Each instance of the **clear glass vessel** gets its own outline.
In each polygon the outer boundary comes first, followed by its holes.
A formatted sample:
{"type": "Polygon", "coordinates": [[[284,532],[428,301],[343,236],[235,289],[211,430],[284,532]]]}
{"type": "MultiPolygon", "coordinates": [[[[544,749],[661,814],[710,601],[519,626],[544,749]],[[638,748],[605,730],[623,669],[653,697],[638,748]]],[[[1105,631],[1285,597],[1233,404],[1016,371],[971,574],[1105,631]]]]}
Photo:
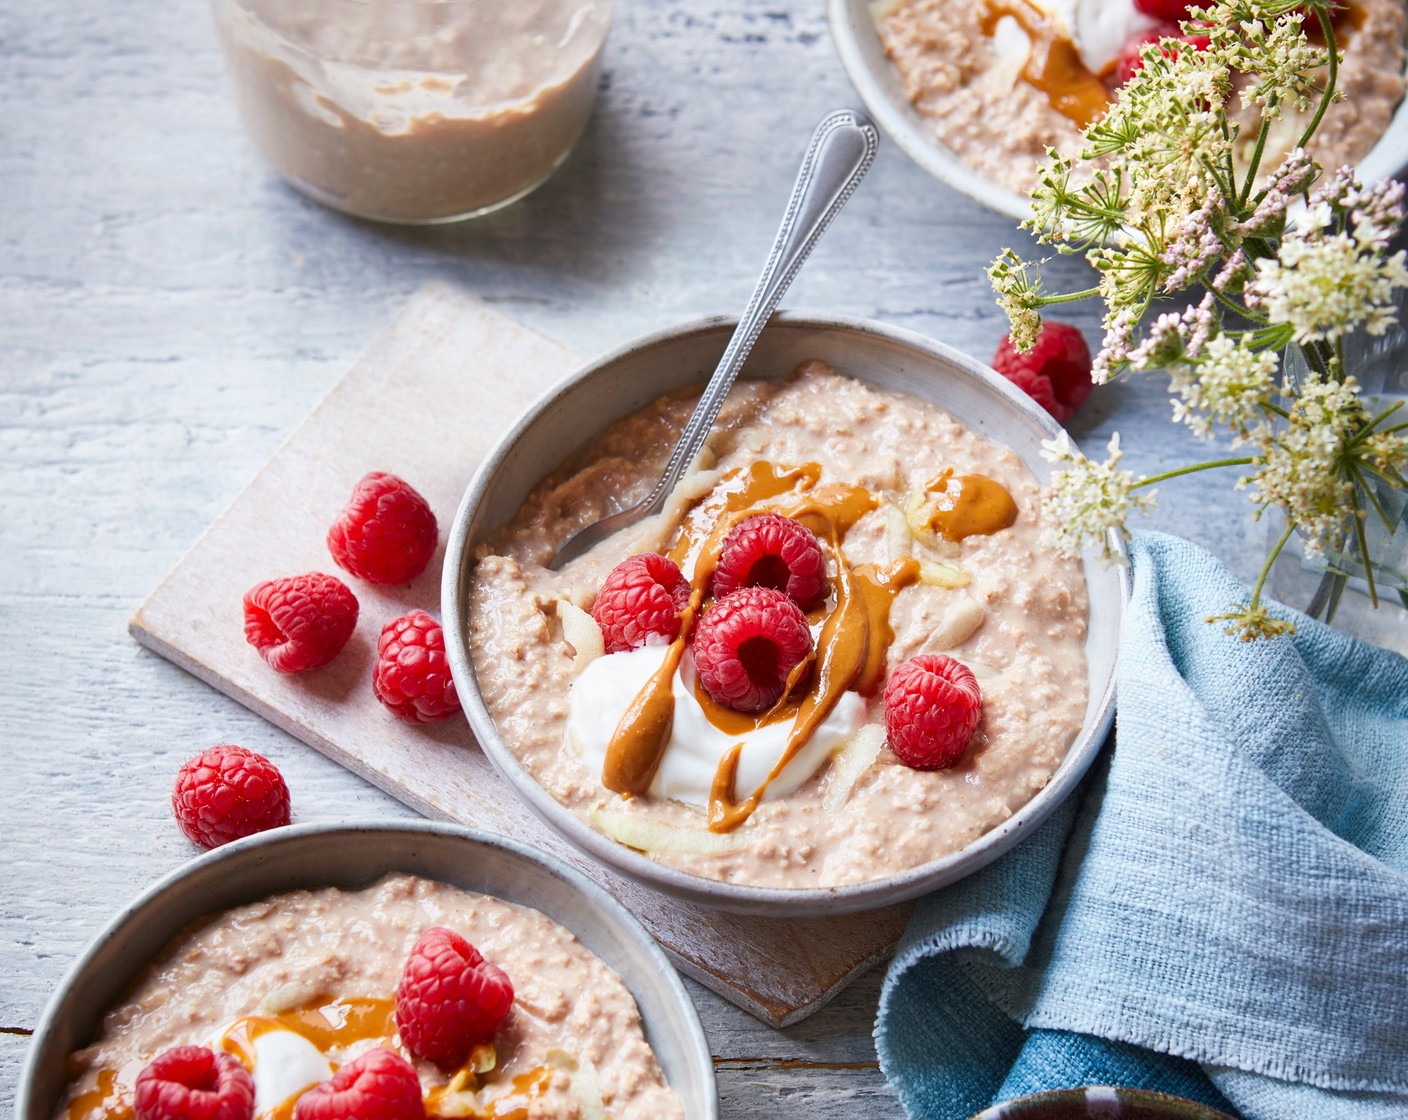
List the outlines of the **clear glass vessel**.
{"type": "Polygon", "coordinates": [[[321,203],[358,216],[386,222],[417,224],[453,221],[485,213],[520,198],[545,181],[566,157],[586,125],[598,88],[601,49],[610,26],[612,0],[212,0],[214,16],[241,116],[256,144],[288,183],[321,203]]]}

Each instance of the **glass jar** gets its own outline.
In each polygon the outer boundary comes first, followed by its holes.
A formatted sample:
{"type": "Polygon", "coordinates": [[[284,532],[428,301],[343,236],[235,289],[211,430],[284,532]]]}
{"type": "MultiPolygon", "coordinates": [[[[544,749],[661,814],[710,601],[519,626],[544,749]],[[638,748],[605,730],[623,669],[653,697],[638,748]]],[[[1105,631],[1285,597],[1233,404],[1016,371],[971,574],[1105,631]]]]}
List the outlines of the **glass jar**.
{"type": "Polygon", "coordinates": [[[377,221],[418,224],[459,220],[497,209],[531,192],[563,162],[583,130],[597,94],[601,49],[610,26],[611,0],[212,0],[215,20],[241,116],[255,142],[277,171],[295,188],[325,205],[377,221]]]}

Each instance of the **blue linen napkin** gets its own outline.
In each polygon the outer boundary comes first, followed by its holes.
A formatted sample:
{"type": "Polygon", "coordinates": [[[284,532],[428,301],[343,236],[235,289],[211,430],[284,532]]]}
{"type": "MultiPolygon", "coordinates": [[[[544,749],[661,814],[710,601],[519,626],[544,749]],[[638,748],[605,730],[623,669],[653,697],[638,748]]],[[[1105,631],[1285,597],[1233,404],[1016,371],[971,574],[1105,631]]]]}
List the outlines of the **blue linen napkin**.
{"type": "Polygon", "coordinates": [[[1248,595],[1211,555],[1176,537],[1138,533],[1131,543],[1133,592],[1118,664],[1117,744],[1099,759],[1085,788],[1024,843],[992,866],[921,901],[885,980],[874,1034],[881,1066],[913,1118],[954,1120],[1025,1092],[1090,1084],[1125,1084],[1188,1096],[1250,1120],[1408,1118],[1408,661],[1287,610],[1298,632],[1268,642],[1242,643],[1203,621],[1248,595]]]}

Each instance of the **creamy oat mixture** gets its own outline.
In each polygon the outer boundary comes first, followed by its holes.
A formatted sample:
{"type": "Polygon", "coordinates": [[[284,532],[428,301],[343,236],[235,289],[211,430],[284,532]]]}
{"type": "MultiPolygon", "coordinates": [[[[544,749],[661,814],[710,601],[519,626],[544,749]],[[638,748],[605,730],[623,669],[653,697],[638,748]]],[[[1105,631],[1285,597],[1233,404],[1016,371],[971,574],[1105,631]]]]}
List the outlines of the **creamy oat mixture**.
{"type": "MultiPolygon", "coordinates": [[[[1021,76],[1027,47],[1006,22],[984,34],[984,3],[965,0],[887,0],[874,6],[878,33],[906,95],[940,142],[981,173],[1021,194],[1029,193],[1048,146],[1074,157],[1080,148],[1080,124],[1054,106],[1051,97],[1021,76]]],[[[1345,99],[1328,110],[1310,151],[1324,167],[1333,168],[1362,159],[1384,131],[1404,93],[1405,15],[1403,0],[1356,0],[1337,35],[1344,59],[1336,81],[1345,99]]],[[[1037,7],[1088,30],[1080,54],[1097,77],[1114,64],[1107,28],[1112,21],[1134,33],[1148,29],[1128,0],[1040,0],[1037,7]],[[1106,35],[1092,28],[1104,19],[1106,35]]],[[[1307,121],[1288,115],[1268,142],[1268,153],[1288,151],[1307,121]]],[[[1000,0],[1001,6],[1016,5],[1021,0],[1000,0]]],[[[1269,156],[1263,166],[1274,166],[1277,160],[1269,156]]]]}
{"type": "MultiPolygon", "coordinates": [[[[70,1058],[72,1084],[54,1120],[130,1120],[132,1083],[145,1064],[170,1047],[251,1037],[249,1017],[260,1017],[255,1069],[257,1116],[291,1116],[288,1096],[329,1075],[326,1065],[341,1066],[377,1045],[394,1046],[393,994],[409,951],[426,928],[443,925],[461,934],[508,974],[516,990],[512,1010],[494,1038],[496,1068],[480,1077],[475,1102],[459,1097],[457,1109],[443,1107],[440,1114],[474,1120],[502,1117],[572,1120],[584,1115],[582,1097],[591,1094],[614,1120],[656,1120],[684,1115],[644,1038],[637,1006],[618,976],[560,925],[534,910],[408,875],[394,874],[361,891],[298,891],[230,910],[178,936],[119,1005],[107,1013],[97,1042],[70,1058]],[[285,1029],[269,1031],[269,1018],[285,1029]]],[[[416,1060],[430,1113],[453,1072],[416,1060]]]]}
{"type": "MultiPolygon", "coordinates": [[[[562,627],[575,608],[589,608],[605,576],[624,556],[668,548],[680,524],[681,508],[611,539],[555,574],[544,567],[559,542],[581,527],[644,496],[654,483],[694,402],[688,397],[669,397],[609,427],[589,450],[534,490],[517,518],[481,550],[473,581],[468,632],[480,687],[503,738],[533,776],[562,804],[617,838],[625,837],[660,861],[706,877],[747,884],[799,888],[849,884],[883,877],[959,850],[1011,816],[1048,782],[1081,727],[1087,704],[1086,632],[1087,596],[1080,563],[1055,555],[1040,543],[1039,486],[1014,453],[962,426],[932,403],[874,388],[810,362],[785,383],[736,385],[710,438],[704,473],[681,486],[707,510],[709,489],[764,461],[780,468],[819,464],[821,484],[846,482],[865,488],[878,502],[844,537],[844,557],[852,564],[892,564],[909,556],[960,579],[917,583],[897,593],[889,614],[896,636],[887,654],[888,669],[920,653],[948,652],[974,670],[983,693],[982,718],[969,749],[952,769],[923,772],[906,767],[886,748],[855,777],[844,748],[788,793],[768,792],[753,815],[732,832],[708,832],[704,807],[685,799],[611,794],[567,732],[578,658],[562,627]],[[1010,492],[1019,512],[1010,529],[951,541],[911,534],[902,507],[944,468],[989,477],[1010,492]]],[[[862,700],[861,722],[883,735],[883,702],[878,694],[862,700]]]]}
{"type": "Polygon", "coordinates": [[[442,2],[357,3],[346,0],[214,0],[215,16],[238,105],[251,136],[281,175],[316,200],[356,215],[394,222],[430,222],[468,215],[518,197],[543,181],[567,154],[584,128],[596,95],[601,48],[610,20],[610,0],[518,0],[512,5],[442,2]]]}

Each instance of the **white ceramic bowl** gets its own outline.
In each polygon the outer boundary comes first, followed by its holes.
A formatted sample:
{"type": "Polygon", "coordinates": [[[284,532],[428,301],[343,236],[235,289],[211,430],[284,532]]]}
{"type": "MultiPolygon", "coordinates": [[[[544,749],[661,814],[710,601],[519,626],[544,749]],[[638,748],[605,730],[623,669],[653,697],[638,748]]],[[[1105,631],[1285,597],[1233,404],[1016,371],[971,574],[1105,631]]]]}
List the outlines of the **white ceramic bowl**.
{"type": "MultiPolygon", "coordinates": [[[[872,11],[872,0],[828,0],[830,30],[840,59],[858,93],[877,122],[915,162],[940,181],[1017,222],[1031,217],[1029,198],[978,172],[937,139],[930,123],[911,106],[880,42],[872,11]]],[[[1358,165],[1362,178],[1367,182],[1387,177],[1401,177],[1408,163],[1408,99],[1398,108],[1382,138],[1358,165]]]]}
{"type": "Polygon", "coordinates": [[[18,1120],[50,1120],[68,1081],[67,1056],[92,1040],[105,1012],[121,998],[147,964],[179,931],[198,918],[283,891],[333,886],[355,890],[393,871],[414,874],[537,909],[565,927],[621,977],[638,1005],[646,1034],[669,1084],[682,1097],[686,1117],[718,1120],[717,1091],[711,1056],[696,1011],[673,967],[638,922],[604,890],[564,865],[507,840],[448,825],[425,822],[382,822],[285,827],[225,846],[187,863],[134,900],[99,934],[61,982],[39,1024],[21,1077],[15,1115],[18,1120]]]}
{"type": "MultiPolygon", "coordinates": [[[[565,808],[537,783],[503,741],[481,696],[467,642],[468,603],[475,546],[515,516],[533,487],[609,423],[640,409],[664,393],[707,379],[723,352],[735,320],[715,318],[688,323],[639,339],[591,363],[551,391],[522,417],[480,466],[460,506],[448,538],[442,588],[442,610],[449,657],[460,698],[477,739],[497,769],[534,812],[584,853],[647,885],[688,900],[733,911],[780,916],[831,914],[864,910],[910,899],[976,871],[1010,848],[1071,793],[1101,745],[1112,721],[1115,652],[1126,596],[1125,567],[1085,563],[1091,603],[1088,644],[1090,698],[1082,730],[1049,785],[1009,819],[961,851],[883,879],[835,888],[781,889],[726,883],[683,872],[616,843],[565,808]]],[[[1052,467],[1039,456],[1039,443],[1060,431],[1049,415],[992,370],[950,348],[912,332],[864,320],[781,313],[765,328],[741,376],[777,380],[808,358],[827,361],[840,372],[934,402],[968,426],[1012,448],[1040,481],[1049,479],[1052,467]]]]}

